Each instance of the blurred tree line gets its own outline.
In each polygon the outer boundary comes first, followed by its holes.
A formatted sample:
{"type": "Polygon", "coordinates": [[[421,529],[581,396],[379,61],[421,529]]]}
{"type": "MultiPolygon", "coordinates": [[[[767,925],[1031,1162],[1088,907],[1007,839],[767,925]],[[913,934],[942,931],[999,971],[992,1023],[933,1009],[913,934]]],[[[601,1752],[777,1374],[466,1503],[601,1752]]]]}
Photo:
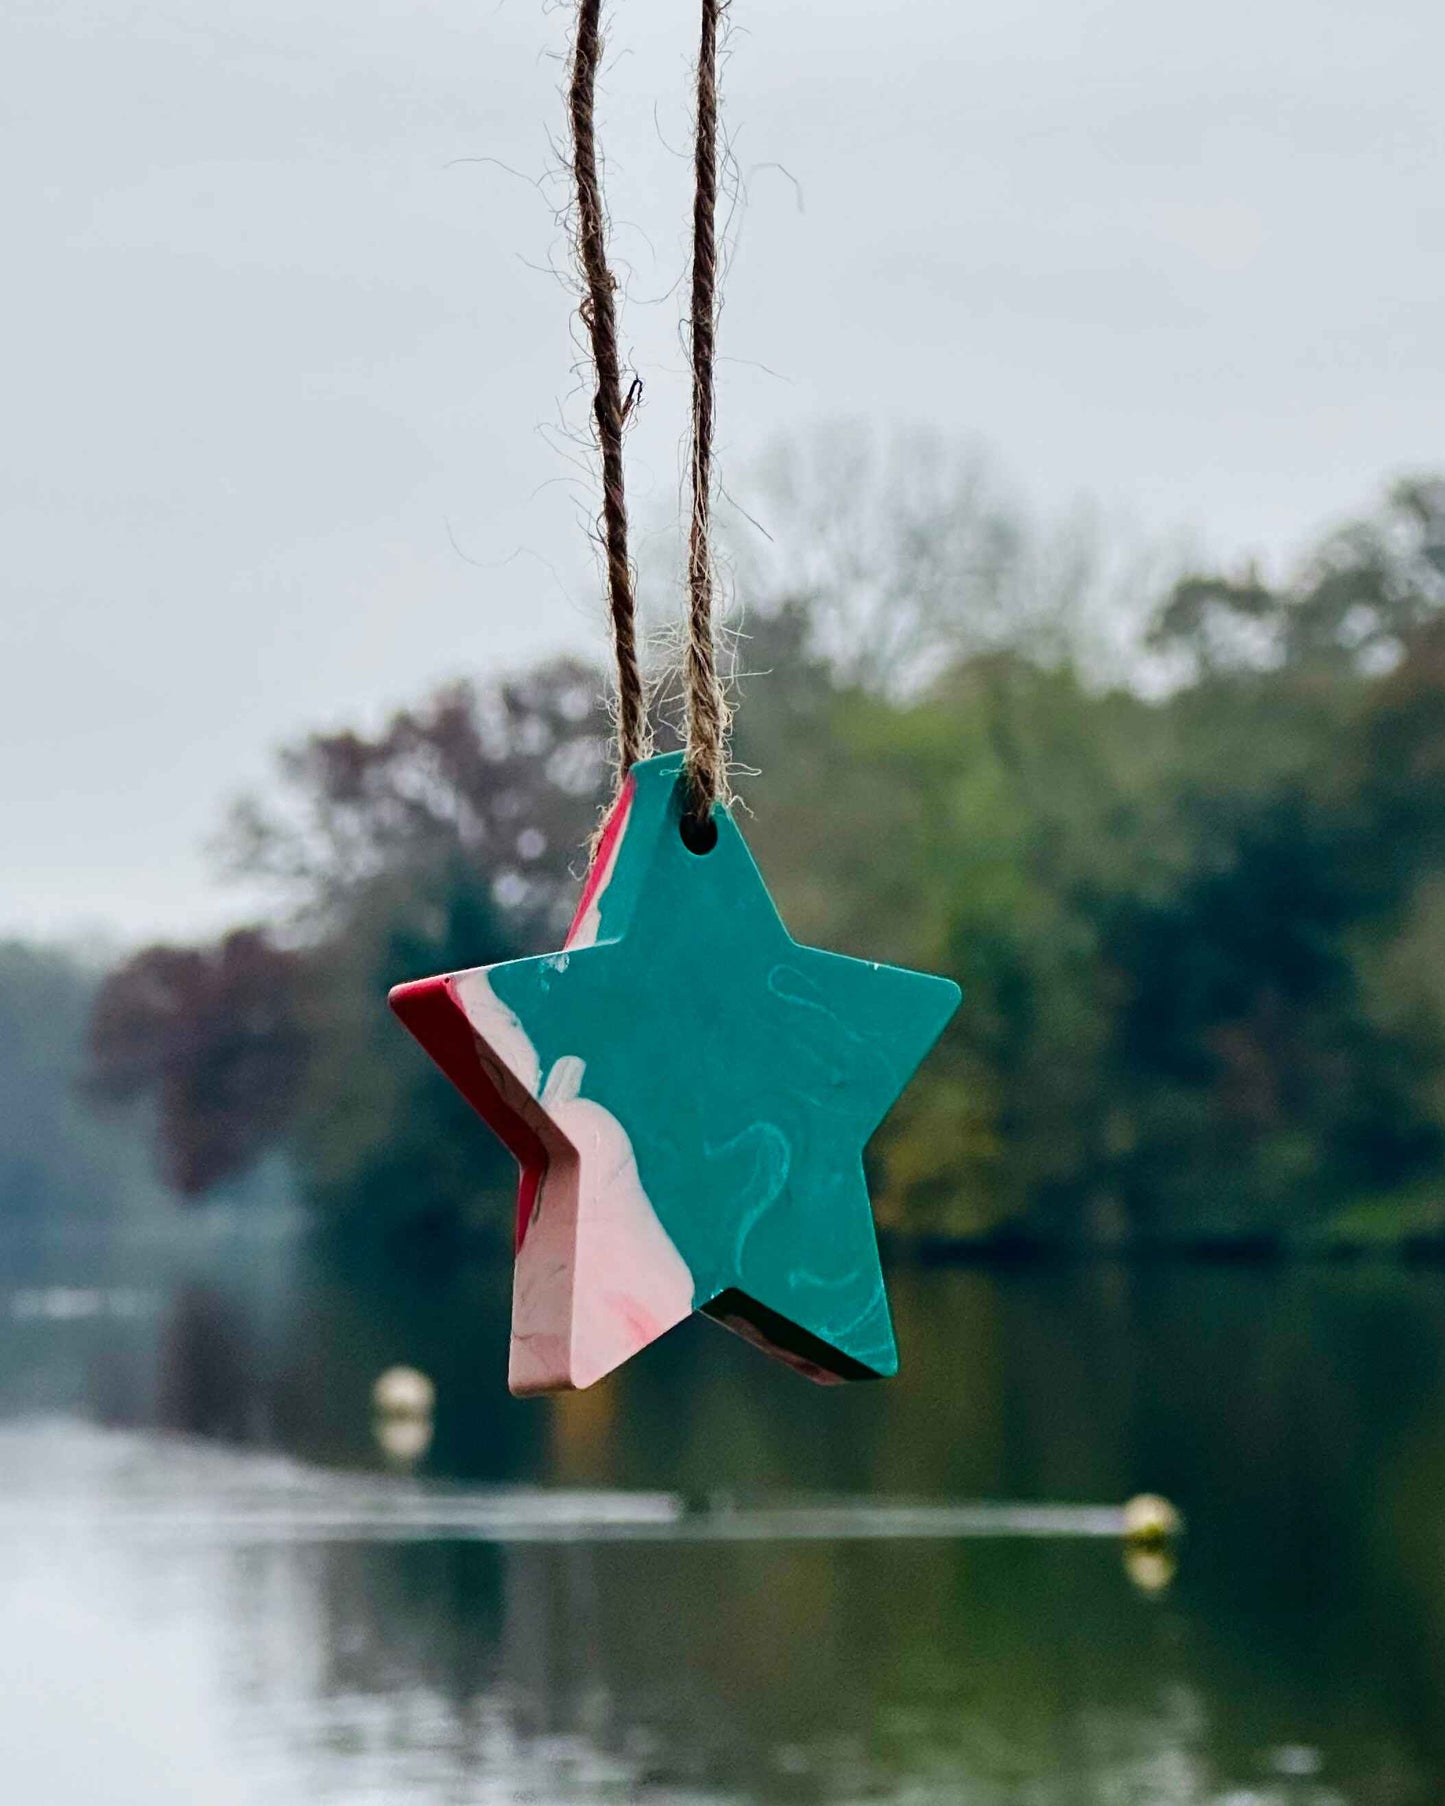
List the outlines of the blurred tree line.
{"type": "MultiPolygon", "coordinates": [[[[1327,536],[1286,581],[1204,572],[1152,587],[1148,571],[1115,570],[1087,521],[1040,535],[969,466],[930,445],[881,450],[839,435],[764,472],[773,542],[764,557],[737,560],[739,709],[735,750],[750,842],[798,939],[955,975],[965,1007],[870,1151],[880,1222],[914,1245],[1256,1246],[1436,1236],[1445,1219],[1445,480],[1402,482],[1375,514],[1327,536]]],[[[604,672],[564,658],[491,686],[457,683],[397,714],[378,734],[320,733],[282,754],[276,795],[238,808],[225,836],[232,867],[275,883],[275,912],[205,947],[148,947],[108,975],[90,1018],[90,1083],[103,1099],[149,1107],[166,1178],[193,1199],[280,1148],[321,1225],[349,1247],[506,1245],[510,1161],[389,1016],[383,996],[396,980],[545,948],[564,928],[607,780],[604,672]]]]}

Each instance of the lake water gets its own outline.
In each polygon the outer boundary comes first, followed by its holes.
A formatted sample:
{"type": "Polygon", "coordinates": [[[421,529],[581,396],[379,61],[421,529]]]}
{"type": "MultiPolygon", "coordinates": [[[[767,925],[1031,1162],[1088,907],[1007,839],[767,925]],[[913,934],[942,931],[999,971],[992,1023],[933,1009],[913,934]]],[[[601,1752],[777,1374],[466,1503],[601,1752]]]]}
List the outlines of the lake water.
{"type": "Polygon", "coordinates": [[[614,1801],[1196,1806],[1434,1806],[1445,1789],[1445,1277],[1428,1271],[1090,1266],[892,1275],[904,1371],[889,1385],[817,1390],[702,1320],[685,1326],[603,1388],[559,1402],[513,1401],[505,1394],[506,1276],[360,1285],[319,1278],[261,1239],[222,1236],[182,1257],[169,1247],[13,1249],[0,1264],[0,1719],[7,1806],[401,1806],[614,1801]],[[380,1446],[369,1399],[376,1374],[398,1361],[423,1369],[438,1386],[434,1440],[404,1426],[380,1446]],[[1172,1497],[1189,1523],[1177,1558],[1126,1553],[1101,1511],[1144,1489],[1172,1497]]]}

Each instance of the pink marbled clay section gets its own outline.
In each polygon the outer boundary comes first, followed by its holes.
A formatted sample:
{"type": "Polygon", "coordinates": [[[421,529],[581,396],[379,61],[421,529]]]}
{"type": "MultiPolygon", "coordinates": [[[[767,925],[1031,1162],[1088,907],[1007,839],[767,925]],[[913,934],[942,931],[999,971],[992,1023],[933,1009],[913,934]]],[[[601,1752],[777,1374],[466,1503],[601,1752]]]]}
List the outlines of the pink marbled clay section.
{"type": "Polygon", "coordinates": [[[601,1105],[580,1095],[583,1061],[569,1056],[554,1064],[542,1102],[547,1114],[575,1154],[551,1165],[540,1190],[536,1217],[516,1259],[509,1386],[518,1393],[591,1385],[692,1313],[693,1277],[657,1217],[641,1185],[630,1141],[618,1120],[601,1105]]]}
{"type": "Polygon", "coordinates": [[[516,1260],[509,1387],[516,1394],[588,1387],[691,1313],[694,1291],[692,1275],[663,1227],[641,1184],[630,1140],[622,1124],[600,1104],[582,1095],[586,1065],[575,1055],[556,1060],[542,1089],[539,1058],[519,1019],[494,993],[485,969],[457,975],[452,990],[485,1054],[504,1067],[525,1095],[524,1109],[550,1156],[516,1260]]]}

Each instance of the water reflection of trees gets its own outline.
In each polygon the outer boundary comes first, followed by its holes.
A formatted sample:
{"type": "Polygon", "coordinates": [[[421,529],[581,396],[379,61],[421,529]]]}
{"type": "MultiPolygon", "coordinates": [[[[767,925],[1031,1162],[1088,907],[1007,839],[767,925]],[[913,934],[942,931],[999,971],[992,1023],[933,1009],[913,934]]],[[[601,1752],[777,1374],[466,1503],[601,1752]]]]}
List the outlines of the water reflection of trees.
{"type": "Polygon", "coordinates": [[[1154,1774],[1160,1804],[1208,1799],[1204,1726],[1172,1669],[1169,1620],[1131,1601],[1112,1550],[1071,1547],[529,1547],[506,1551],[455,1545],[331,1549],[274,1555],[289,1571],[281,1589],[307,1606],[285,1651],[249,1609],[250,1633],[270,1636],[273,1660],[252,1703],[290,1716],[291,1736],[319,1757],[345,1748],[353,1774],[448,1773],[455,1784],[499,1784],[526,1770],[555,1790],[543,1797],[713,1797],[804,1802],[860,1798],[1074,1801],[1132,1797],[1120,1787],[1154,1774]]]}
{"type": "MultiPolygon", "coordinates": [[[[695,1494],[788,1488],[949,1496],[1117,1499],[1149,1483],[1180,1499],[1193,1526],[1177,1586],[1161,1600],[1144,1599],[1126,1580],[1113,1545],[1011,1544],[348,1550],[318,1557],[315,1637],[339,1649],[335,1686],[381,1700],[400,1686],[443,1703],[463,1765],[528,1759],[617,1781],[783,1802],[868,1797],[1200,1802],[1251,1787],[1261,1801],[1328,1801],[1324,1781],[1272,1772],[1272,1748],[1315,1749],[1341,1799],[1413,1803],[1440,1762],[1441,1711],[1427,1683],[1445,1622],[1433,1505],[1443,1462],[1434,1423],[1445,1356],[1436,1282],[1427,1277],[1063,1267],[1046,1274],[908,1276],[894,1291],[908,1362],[901,1382],[826,1401],[704,1325],[671,1339],[614,1387],[528,1413],[537,1440],[510,1444],[514,1473],[561,1483],[678,1487],[695,1494]]],[[[475,1374],[442,1364],[438,1394],[468,1390],[449,1446],[464,1470],[497,1475],[496,1414],[475,1374]]]]}

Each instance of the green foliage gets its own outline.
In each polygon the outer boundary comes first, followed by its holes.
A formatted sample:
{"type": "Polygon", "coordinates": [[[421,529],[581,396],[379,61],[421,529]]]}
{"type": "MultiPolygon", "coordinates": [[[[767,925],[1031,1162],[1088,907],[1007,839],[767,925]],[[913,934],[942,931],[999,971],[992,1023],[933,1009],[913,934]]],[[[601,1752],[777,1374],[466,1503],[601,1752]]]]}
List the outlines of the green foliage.
{"type": "Polygon", "coordinates": [[[319,947],[308,969],[306,1008],[311,1054],[290,1140],[303,1185],[333,1244],[353,1252],[389,1252],[419,1263],[446,1259],[466,1244],[500,1250],[510,1246],[512,1160],[454,1088],[399,1028],[384,1005],[391,985],[420,975],[515,957],[523,950],[482,878],[465,867],[454,865],[400,896],[385,890],[348,918],[346,932],[319,947]]]}
{"type": "MultiPolygon", "coordinates": [[[[781,496],[798,539],[773,575],[752,572],[736,748],[747,833],[789,924],[802,941],[951,974],[965,987],[965,1005],[870,1152],[881,1221],[902,1240],[1081,1245],[1317,1241],[1359,1217],[1378,1241],[1396,1198],[1402,1235],[1431,1213],[1445,1136],[1445,483],[1422,480],[1397,487],[1379,514],[1331,534],[1287,583],[1207,572],[1185,576],[1139,622],[1132,657],[1103,681],[1097,562],[1076,536],[1038,545],[967,469],[888,467],[881,516],[865,463],[829,475],[813,543],[801,481],[781,496]]],[[[156,1094],[171,1147],[220,1148],[231,1171],[269,1144],[285,1147],[317,1212],[348,1244],[403,1232],[419,1246],[506,1238],[508,1165],[483,1128],[386,1017],[383,994],[393,980],[537,949],[560,934],[606,779],[600,674],[562,662],[485,693],[457,686],[398,716],[376,737],[320,735],[285,757],[281,800],[238,813],[231,841],[237,863],[286,883],[290,907],[268,926],[275,978],[265,1008],[137,1011],[138,975],[183,969],[151,952],[111,977],[98,1016],[129,1063],[131,1090],[156,1094]],[[263,1084],[247,1123],[191,1123],[301,1050],[282,1110],[263,1084]]]]}

